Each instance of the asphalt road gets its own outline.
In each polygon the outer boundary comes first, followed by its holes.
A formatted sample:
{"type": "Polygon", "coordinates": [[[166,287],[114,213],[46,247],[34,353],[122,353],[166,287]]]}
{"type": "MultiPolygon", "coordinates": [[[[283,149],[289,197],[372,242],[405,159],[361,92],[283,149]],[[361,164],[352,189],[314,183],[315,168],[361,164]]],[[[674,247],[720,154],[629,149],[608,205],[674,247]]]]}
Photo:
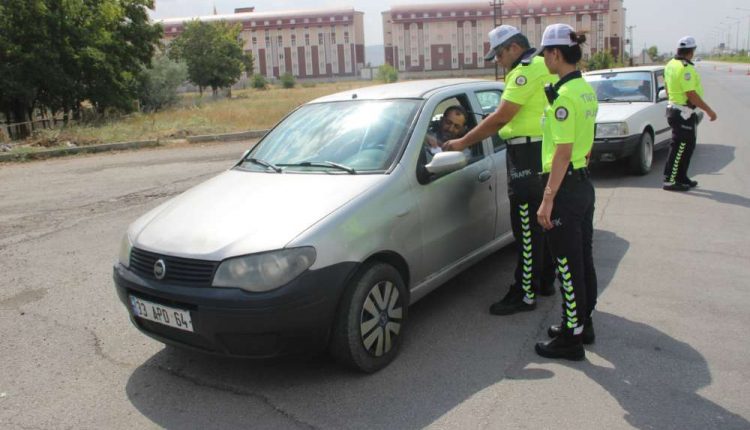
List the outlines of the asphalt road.
{"type": "Polygon", "coordinates": [[[602,165],[594,170],[597,193],[595,257],[600,283],[596,344],[588,348],[587,361],[577,363],[549,361],[535,356],[532,346],[559,317],[559,298],[544,298],[536,312],[501,318],[488,315],[487,306],[503,294],[511,278],[512,256],[507,248],[489,257],[413,306],[401,356],[388,368],[372,376],[354,374],[321,357],[255,362],[221,359],[164,347],[134,329],[114,292],[110,270],[126,225],[150,208],[228,167],[249,143],[232,143],[95,155],[0,166],[0,428],[254,428],[261,429],[322,428],[413,429],[417,428],[750,429],[750,312],[750,267],[750,154],[746,123],[750,115],[750,75],[705,62],[700,65],[708,101],[719,114],[718,122],[702,124],[690,174],[701,183],[692,193],[670,193],[660,190],[660,171],[667,154],[657,154],[653,173],[644,177],[628,177],[619,165],[602,165]]]}

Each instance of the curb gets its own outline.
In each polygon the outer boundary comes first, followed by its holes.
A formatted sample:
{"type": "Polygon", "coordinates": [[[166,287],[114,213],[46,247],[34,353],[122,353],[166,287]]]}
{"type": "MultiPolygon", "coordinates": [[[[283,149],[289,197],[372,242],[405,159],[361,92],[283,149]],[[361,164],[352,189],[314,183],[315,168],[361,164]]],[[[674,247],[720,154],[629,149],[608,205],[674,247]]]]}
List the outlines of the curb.
{"type": "Polygon", "coordinates": [[[92,153],[126,149],[134,149],[138,148],[160,146],[159,140],[142,141],[123,142],[86,146],[37,151],[24,153],[0,153],[0,162],[5,161],[16,161],[36,159],[43,159],[81,153],[92,153]]]}
{"type": "MultiPolygon", "coordinates": [[[[134,149],[159,146],[164,145],[158,140],[151,140],[113,143],[76,147],[37,151],[22,153],[0,153],[0,162],[44,159],[82,153],[92,153],[116,150],[134,149]]],[[[195,143],[221,141],[236,141],[261,137],[265,135],[269,130],[253,130],[243,132],[213,135],[192,136],[186,137],[187,143],[195,143]]],[[[161,142],[168,142],[168,140],[162,140],[161,142]]]]}
{"type": "Polygon", "coordinates": [[[253,130],[244,132],[213,135],[209,135],[189,136],[185,139],[190,143],[195,143],[217,141],[237,141],[252,138],[258,138],[263,136],[270,130],[266,129],[267,130],[253,130]]]}

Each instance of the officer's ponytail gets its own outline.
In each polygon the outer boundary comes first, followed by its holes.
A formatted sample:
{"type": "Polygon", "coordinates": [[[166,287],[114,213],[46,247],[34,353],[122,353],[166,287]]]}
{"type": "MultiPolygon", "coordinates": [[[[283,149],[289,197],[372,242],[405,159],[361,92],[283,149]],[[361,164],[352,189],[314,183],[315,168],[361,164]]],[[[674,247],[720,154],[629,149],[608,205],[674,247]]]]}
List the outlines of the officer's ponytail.
{"type": "Polygon", "coordinates": [[[572,32],[569,34],[571,42],[576,44],[572,46],[567,46],[563,45],[558,47],[562,55],[565,62],[575,65],[581,60],[582,56],[582,51],[580,45],[586,42],[586,36],[584,32],[578,33],[572,32]]]}

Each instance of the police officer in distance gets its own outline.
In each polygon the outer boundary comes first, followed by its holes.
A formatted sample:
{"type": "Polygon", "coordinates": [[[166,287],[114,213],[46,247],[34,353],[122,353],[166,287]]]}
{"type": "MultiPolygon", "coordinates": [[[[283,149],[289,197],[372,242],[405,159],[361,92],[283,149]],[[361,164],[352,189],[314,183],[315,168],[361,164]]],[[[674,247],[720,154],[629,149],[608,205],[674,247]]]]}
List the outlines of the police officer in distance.
{"type": "Polygon", "coordinates": [[[703,90],[700,77],[691,61],[697,46],[694,37],[686,36],[679,40],[678,44],[677,55],[666,64],[665,71],[665,83],[669,101],[667,112],[668,123],[672,129],[672,139],[670,153],[664,168],[664,178],[663,189],[671,191],[686,191],[698,185],[697,181],[691,180],[687,175],[689,164],[696,145],[698,116],[695,112],[696,107],[704,110],[712,121],[716,120],[717,115],[703,99],[703,90]]]}
{"type": "Polygon", "coordinates": [[[585,358],[583,343],[593,343],[594,336],[591,314],[596,303],[597,285],[592,252],[593,222],[595,195],[593,186],[589,179],[587,164],[594,138],[596,116],[598,108],[596,93],[575,67],[582,57],[581,44],[585,42],[585,35],[577,33],[567,24],[552,24],[545,29],[540,47],[548,70],[561,78],[555,85],[548,88],[547,94],[550,104],[545,111],[543,130],[542,158],[545,186],[541,205],[537,213],[537,220],[546,231],[545,237],[556,262],[562,285],[562,325],[552,325],[548,331],[552,341],[536,343],[536,353],[544,357],[580,360],[585,358]]]}
{"type": "Polygon", "coordinates": [[[514,283],[504,298],[490,307],[490,313],[498,315],[507,315],[522,311],[530,311],[536,308],[536,290],[542,295],[554,295],[554,266],[544,250],[543,230],[533,219],[541,200],[543,188],[539,176],[541,172],[541,119],[546,103],[543,86],[558,79],[547,70],[542,58],[536,56],[536,50],[530,47],[528,40],[517,28],[509,25],[502,25],[489,32],[490,50],[485,57],[486,62],[494,59],[509,71],[505,78],[506,87],[502,94],[500,106],[464,137],[449,141],[443,146],[443,150],[461,150],[496,133],[507,142],[507,157],[508,191],[511,209],[511,221],[518,257],[514,283]]]}

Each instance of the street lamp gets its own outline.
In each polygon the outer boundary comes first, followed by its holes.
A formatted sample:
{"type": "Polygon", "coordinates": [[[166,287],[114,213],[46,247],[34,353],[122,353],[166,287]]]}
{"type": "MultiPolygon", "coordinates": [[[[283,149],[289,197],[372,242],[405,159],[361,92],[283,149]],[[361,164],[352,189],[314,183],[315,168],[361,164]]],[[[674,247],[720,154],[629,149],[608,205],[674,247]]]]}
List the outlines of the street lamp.
{"type": "MultiPolygon", "coordinates": [[[[748,35],[746,47],[746,55],[750,56],[750,15],[747,16],[748,20],[748,35]]],[[[742,11],[750,11],[750,9],[737,7],[736,9],[742,11]]]]}
{"type": "MultiPolygon", "coordinates": [[[[736,42],[735,49],[738,53],[739,51],[739,27],[741,20],[737,18],[728,16],[727,15],[726,19],[730,19],[735,21],[737,25],[736,38],[736,42]]],[[[730,22],[730,41],[731,39],[731,26],[732,24],[730,22]]]]}

